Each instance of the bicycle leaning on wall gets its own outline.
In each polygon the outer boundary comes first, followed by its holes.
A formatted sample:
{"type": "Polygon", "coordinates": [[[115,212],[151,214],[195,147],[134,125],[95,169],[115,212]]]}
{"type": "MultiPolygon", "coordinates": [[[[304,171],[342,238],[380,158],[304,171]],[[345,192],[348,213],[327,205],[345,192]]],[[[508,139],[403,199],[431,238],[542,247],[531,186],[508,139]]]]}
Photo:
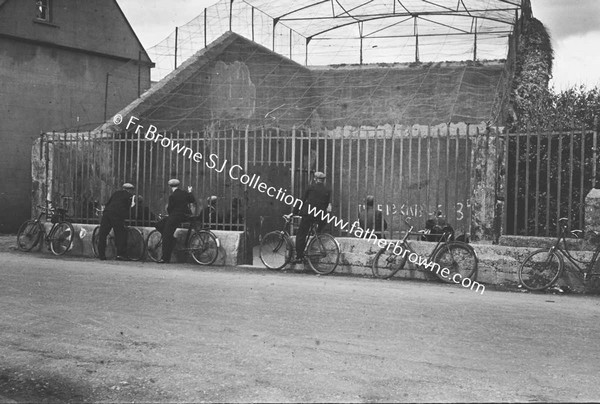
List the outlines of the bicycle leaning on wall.
{"type": "MultiPolygon", "coordinates": [[[[318,223],[313,223],[309,232],[309,238],[305,248],[304,256],[311,269],[318,274],[328,274],[333,272],[338,265],[341,253],[339,244],[334,237],[326,233],[317,233],[318,223]]],[[[285,224],[282,230],[269,232],[262,238],[260,246],[260,259],[267,268],[276,270],[284,268],[291,260],[294,253],[294,246],[292,242],[290,234],[287,230],[292,223],[292,219],[284,215],[285,224]]]]}
{"type": "Polygon", "coordinates": [[[38,245],[43,238],[49,250],[55,255],[59,256],[64,254],[71,249],[74,236],[74,229],[67,217],[67,210],[60,208],[52,208],[52,202],[47,201],[47,207],[37,206],[40,211],[37,218],[28,220],[21,225],[17,234],[17,242],[18,248],[22,251],[29,251],[38,245]],[[43,216],[50,219],[53,224],[49,232],[46,234],[44,225],[41,220],[43,216]]]}
{"type": "MultiPolygon", "coordinates": [[[[432,272],[437,278],[446,283],[455,283],[454,276],[460,275],[460,279],[467,278],[473,281],[477,276],[478,258],[472,246],[462,241],[450,241],[451,232],[444,232],[439,238],[435,247],[427,259],[428,263],[436,263],[440,266],[440,270],[432,271],[425,264],[421,265],[415,264],[418,270],[426,272],[432,272]],[[443,271],[446,267],[449,272],[445,276],[443,271]]],[[[423,236],[423,232],[413,232],[414,227],[405,218],[404,223],[410,228],[398,242],[391,241],[377,252],[372,263],[372,272],[374,277],[382,279],[388,279],[404,268],[411,253],[419,255],[408,241],[409,236],[423,236]],[[402,248],[401,254],[397,254],[394,250],[396,244],[402,248]]]]}
{"type": "MultiPolygon", "coordinates": [[[[183,248],[177,248],[173,251],[183,251],[188,253],[198,265],[210,265],[214,263],[218,256],[220,246],[220,242],[216,235],[207,228],[203,228],[202,219],[196,216],[189,216],[180,226],[187,229],[186,236],[183,248]]],[[[151,260],[158,262],[162,257],[162,248],[163,242],[161,233],[156,229],[150,232],[146,240],[147,252],[151,260]]],[[[161,214],[159,217],[161,219],[167,216],[161,214]]]]}
{"type": "MultiPolygon", "coordinates": [[[[600,272],[593,270],[599,266],[596,265],[600,258],[600,244],[596,249],[593,254],[591,261],[587,263],[576,259],[569,251],[566,239],[569,234],[577,236],[583,232],[579,230],[568,231],[568,218],[559,218],[558,223],[559,230],[557,238],[553,246],[549,248],[536,250],[529,255],[523,262],[518,271],[519,282],[530,291],[542,291],[552,286],[558,279],[561,275],[565,267],[565,257],[572,265],[576,271],[570,271],[582,280],[585,286],[590,286],[596,289],[600,286],[600,272]],[[581,263],[585,267],[580,267],[581,263]]],[[[600,237],[600,233],[591,231],[595,237],[600,237]]]]}
{"type": "MultiPolygon", "coordinates": [[[[128,258],[133,261],[139,261],[143,259],[145,254],[145,243],[141,232],[137,228],[130,226],[126,226],[127,236],[127,248],[126,253],[128,258]]],[[[114,259],[116,256],[116,246],[114,236],[114,230],[111,230],[107,238],[107,242],[106,246],[105,255],[107,259],[114,259]]],[[[99,258],[99,247],[98,249],[100,226],[96,226],[93,231],[92,236],[92,249],[95,257],[99,258]]],[[[101,216],[103,209],[96,209],[97,215],[101,216]]]]}

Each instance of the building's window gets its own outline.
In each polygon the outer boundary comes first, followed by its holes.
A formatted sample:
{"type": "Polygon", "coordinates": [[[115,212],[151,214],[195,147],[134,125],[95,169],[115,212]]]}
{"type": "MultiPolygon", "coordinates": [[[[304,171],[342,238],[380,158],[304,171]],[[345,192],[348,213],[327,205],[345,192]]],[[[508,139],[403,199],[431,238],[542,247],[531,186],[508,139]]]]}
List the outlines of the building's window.
{"type": "Polygon", "coordinates": [[[36,19],[39,20],[43,21],[50,22],[50,0],[36,0],[36,19]]]}

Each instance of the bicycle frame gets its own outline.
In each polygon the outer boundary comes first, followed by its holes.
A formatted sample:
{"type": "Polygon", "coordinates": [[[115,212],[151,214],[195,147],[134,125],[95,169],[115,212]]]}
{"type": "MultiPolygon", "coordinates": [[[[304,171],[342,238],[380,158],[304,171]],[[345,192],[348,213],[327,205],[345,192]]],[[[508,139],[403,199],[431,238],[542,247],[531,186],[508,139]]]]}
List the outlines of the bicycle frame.
{"type": "MultiPolygon", "coordinates": [[[[292,236],[288,230],[289,227],[292,226],[292,218],[288,219],[284,215],[285,222],[283,228],[280,232],[283,236],[281,240],[279,245],[274,249],[274,252],[278,251],[282,246],[285,242],[289,242],[292,236]]],[[[318,234],[318,223],[312,223],[311,227],[308,234],[307,240],[304,251],[306,253],[311,240],[313,238],[318,234]]],[[[294,248],[293,244],[292,245],[294,248]]]]}
{"type": "MultiPolygon", "coordinates": [[[[409,226],[409,230],[405,234],[399,241],[399,245],[404,249],[412,253],[418,254],[412,247],[408,239],[410,236],[423,235],[423,233],[419,232],[413,232],[414,226],[405,220],[404,222],[409,226]]],[[[445,232],[440,235],[440,239],[438,240],[436,245],[427,259],[431,260],[439,250],[444,243],[448,242],[451,234],[450,232],[445,232]]],[[[422,265],[416,264],[417,268],[422,269],[422,265]]],[[[385,249],[389,248],[386,245],[385,249]]]]}
{"type": "MultiPolygon", "coordinates": [[[[191,235],[192,235],[193,231],[198,231],[203,230],[210,231],[205,224],[204,228],[200,226],[201,220],[196,217],[192,216],[193,217],[186,218],[181,224],[182,228],[186,230],[186,235],[185,239],[184,246],[187,246],[191,235]],[[189,223],[189,226],[183,227],[186,223],[189,223]]],[[[189,251],[193,249],[184,247],[182,248],[177,248],[177,251],[189,251]]],[[[160,220],[168,216],[160,214],[158,216],[160,220]]],[[[220,246],[218,237],[214,236],[217,241],[217,246],[220,246]]]]}
{"type": "MultiPolygon", "coordinates": [[[[600,253],[600,245],[596,248],[592,257],[591,261],[587,263],[579,260],[572,256],[568,248],[566,237],[567,233],[567,228],[564,223],[566,219],[562,218],[559,221],[560,230],[554,244],[551,248],[551,251],[559,253],[571,263],[582,277],[585,282],[592,273],[593,267],[597,260],[600,253]],[[578,264],[584,264],[585,268],[583,268],[578,264]],[[562,240],[562,246],[560,245],[562,240]]],[[[600,276],[598,272],[597,276],[600,276]]]]}
{"type": "MultiPolygon", "coordinates": [[[[42,224],[42,226],[44,241],[47,243],[53,234],[56,228],[60,221],[52,222],[52,226],[47,233],[42,221],[42,216],[46,216],[46,222],[49,214],[53,214],[56,209],[52,208],[42,207],[40,206],[41,210],[38,216],[35,220],[36,223],[42,224]]],[[[66,215],[62,218],[66,220],[66,215]]],[[[64,214],[66,212],[66,211],[62,213],[64,214]]]]}

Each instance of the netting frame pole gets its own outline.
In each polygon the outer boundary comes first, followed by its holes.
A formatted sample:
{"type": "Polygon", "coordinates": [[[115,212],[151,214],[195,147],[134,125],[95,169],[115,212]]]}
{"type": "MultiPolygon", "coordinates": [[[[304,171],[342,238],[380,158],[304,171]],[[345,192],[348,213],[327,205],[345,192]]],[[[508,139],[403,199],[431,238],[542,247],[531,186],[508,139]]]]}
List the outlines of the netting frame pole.
{"type": "Polygon", "coordinates": [[[272,51],[275,52],[275,44],[276,30],[276,26],[278,22],[278,19],[273,19],[272,39],[272,51]]]}
{"type": "Polygon", "coordinates": [[[305,66],[308,66],[308,46],[311,40],[311,37],[307,37],[306,39],[305,48],[305,66]]]}
{"type": "Polygon", "coordinates": [[[177,61],[178,43],[178,27],[175,27],[175,41],[174,60],[174,69],[177,69],[177,61]]]}
{"type": "Polygon", "coordinates": [[[255,9],[252,5],[251,10],[251,37],[253,42],[255,42],[255,30],[254,19],[255,9]]]}
{"type": "Polygon", "coordinates": [[[418,31],[417,18],[415,15],[414,20],[414,26],[415,46],[415,63],[419,63],[419,38],[418,31]]]}
{"type": "Polygon", "coordinates": [[[474,21],[474,48],[473,61],[476,62],[477,60],[477,18],[475,17],[473,21],[474,21]]]}
{"type": "Polygon", "coordinates": [[[230,33],[232,30],[233,9],[233,4],[234,0],[230,0],[229,20],[229,29],[230,33]]]}
{"type": "Polygon", "coordinates": [[[139,51],[138,52],[138,57],[137,76],[137,81],[138,93],[137,91],[138,98],[140,97],[141,93],[141,60],[142,58],[141,53],[143,52],[139,51]]]}
{"type": "Polygon", "coordinates": [[[359,33],[360,42],[359,55],[359,64],[362,65],[363,63],[363,24],[360,20],[358,23],[359,33]]]}
{"type": "Polygon", "coordinates": [[[104,104],[104,119],[105,123],[107,119],[107,113],[108,95],[109,81],[110,73],[106,73],[105,89],[104,104]]]}

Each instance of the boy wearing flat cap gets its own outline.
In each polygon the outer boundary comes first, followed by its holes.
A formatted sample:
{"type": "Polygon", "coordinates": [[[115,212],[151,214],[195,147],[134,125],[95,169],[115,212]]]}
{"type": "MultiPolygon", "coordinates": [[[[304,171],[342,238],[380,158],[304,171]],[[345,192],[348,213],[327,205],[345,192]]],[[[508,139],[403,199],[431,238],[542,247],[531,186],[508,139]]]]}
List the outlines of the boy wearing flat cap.
{"type": "Polygon", "coordinates": [[[111,230],[114,229],[115,242],[117,253],[116,259],[125,261],[128,260],[127,255],[127,233],[125,225],[125,220],[130,216],[130,210],[135,204],[133,193],[134,186],[130,183],[124,183],[122,189],[117,191],[112,194],[104,209],[100,225],[98,247],[99,260],[107,260],[105,256],[107,237],[111,230]]]}
{"type": "Polygon", "coordinates": [[[168,201],[167,210],[168,216],[161,231],[163,240],[162,257],[159,263],[169,263],[175,244],[174,234],[176,230],[187,217],[192,214],[188,204],[195,204],[196,200],[192,193],[192,187],[188,185],[188,192],[184,191],[179,188],[181,182],[177,179],[172,179],[167,182],[172,191],[168,201]]]}

